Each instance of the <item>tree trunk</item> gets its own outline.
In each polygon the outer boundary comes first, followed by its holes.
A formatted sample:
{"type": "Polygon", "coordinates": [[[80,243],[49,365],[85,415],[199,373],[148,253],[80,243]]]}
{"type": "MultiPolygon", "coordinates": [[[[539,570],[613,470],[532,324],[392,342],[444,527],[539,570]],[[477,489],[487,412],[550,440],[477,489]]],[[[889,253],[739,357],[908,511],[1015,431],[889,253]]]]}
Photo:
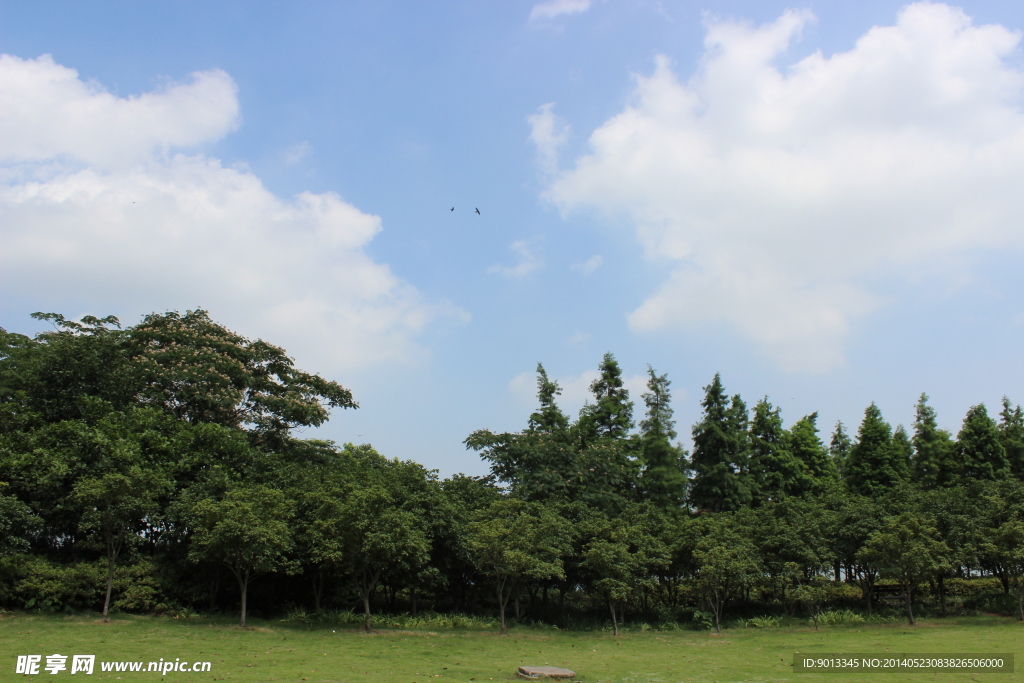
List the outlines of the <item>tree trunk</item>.
{"type": "Polygon", "coordinates": [[[497,596],[499,605],[500,627],[500,634],[502,635],[506,634],[505,609],[506,599],[504,595],[503,587],[502,584],[503,582],[500,578],[497,583],[497,596]]]}
{"type": "Polygon", "coordinates": [[[210,589],[209,610],[212,614],[216,607],[216,599],[219,588],[219,584],[220,576],[219,567],[214,567],[213,573],[213,577],[210,582],[210,589]]]}
{"type": "Polygon", "coordinates": [[[235,574],[239,587],[241,596],[240,627],[246,628],[247,604],[247,586],[250,576],[249,569],[239,570],[232,566],[233,573],[235,574]]]}
{"type": "Polygon", "coordinates": [[[905,587],[905,601],[909,625],[915,625],[915,621],[912,607],[913,591],[911,587],[908,583],[905,587]]]}
{"type": "Polygon", "coordinates": [[[313,577],[313,586],[314,608],[316,613],[321,613],[321,604],[324,585],[325,582],[322,568],[318,568],[313,577]]]}
{"type": "Polygon", "coordinates": [[[608,602],[612,618],[613,624],[613,633],[615,637],[619,636],[619,631],[618,624],[614,602],[614,600],[609,593],[608,602]]]}
{"type": "Polygon", "coordinates": [[[937,578],[936,583],[940,601],[940,612],[942,617],[947,617],[947,611],[946,596],[944,582],[944,573],[940,573],[937,578]]]}
{"type": "Polygon", "coordinates": [[[370,598],[368,589],[361,591],[364,613],[363,633],[368,633],[372,632],[370,605],[370,598]]]}
{"type": "Polygon", "coordinates": [[[108,566],[106,592],[102,615],[103,623],[109,623],[108,614],[111,598],[113,578],[114,574],[114,566],[115,558],[112,556],[108,556],[108,566]]]}
{"type": "Polygon", "coordinates": [[[114,571],[116,560],[120,550],[120,540],[115,534],[108,532],[107,537],[108,565],[106,594],[102,613],[103,623],[109,623],[108,613],[111,600],[114,571]]]}

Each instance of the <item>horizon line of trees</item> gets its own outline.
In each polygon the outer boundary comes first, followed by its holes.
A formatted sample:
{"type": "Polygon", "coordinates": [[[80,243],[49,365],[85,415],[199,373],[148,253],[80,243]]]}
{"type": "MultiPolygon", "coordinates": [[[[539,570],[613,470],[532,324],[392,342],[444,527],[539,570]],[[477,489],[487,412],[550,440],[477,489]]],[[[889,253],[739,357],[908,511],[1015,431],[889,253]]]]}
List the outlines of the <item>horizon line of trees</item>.
{"type": "Polygon", "coordinates": [[[999,579],[1002,601],[1024,620],[1024,414],[1006,398],[997,423],[982,405],[971,407],[957,436],[937,427],[935,412],[921,394],[911,433],[887,423],[872,403],[854,436],[839,422],[827,447],[819,438],[816,412],[784,428],[780,410],[764,398],[749,410],[739,395],[728,396],[718,374],[704,390],[701,419],[694,425],[692,454],[677,444],[669,379],[649,366],[643,416],[638,423],[615,356],[605,353],[588,402],[574,421],[556,405],[561,388],[537,365],[538,406],[520,433],[472,432],[464,443],[490,464],[490,476],[441,479],[415,462],[384,458],[371,447],[296,438],[295,428],[323,424],[332,408],[358,408],[350,392],[339,384],[296,369],[282,348],[237,336],[199,310],[151,315],[123,330],[115,317],[68,320],[57,314],[33,314],[56,328],[32,338],[0,330],[0,603],[8,607],[49,610],[90,609],[159,612],[237,607],[244,627],[252,593],[265,614],[283,606],[358,607],[369,631],[374,611],[443,610],[497,614],[504,633],[509,616],[557,622],[607,615],[616,634],[626,613],[649,620],[721,622],[728,610],[804,611],[815,621],[825,607],[855,604],[877,610],[880,582],[899,586],[908,622],[921,607],[921,585],[942,615],[951,609],[948,586],[981,574],[999,579]]]}

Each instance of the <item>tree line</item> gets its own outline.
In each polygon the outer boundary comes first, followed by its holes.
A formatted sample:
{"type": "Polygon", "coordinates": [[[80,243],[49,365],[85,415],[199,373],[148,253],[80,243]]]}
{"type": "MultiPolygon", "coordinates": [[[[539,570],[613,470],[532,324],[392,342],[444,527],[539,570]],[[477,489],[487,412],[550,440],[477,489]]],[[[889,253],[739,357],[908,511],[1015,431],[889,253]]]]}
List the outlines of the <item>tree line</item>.
{"type": "Polygon", "coordinates": [[[853,436],[839,423],[826,446],[813,413],[785,428],[779,409],[763,398],[750,410],[739,395],[728,396],[718,374],[706,388],[691,453],[678,446],[668,377],[650,368],[639,422],[615,357],[605,354],[589,401],[574,420],[556,405],[561,388],[537,365],[538,406],[519,433],[472,432],[464,443],[490,464],[490,476],[441,478],[414,462],[387,458],[370,447],[299,438],[296,429],[323,424],[332,409],[357,409],[352,393],[338,383],[298,370],[282,348],[236,335],[199,310],[150,315],[123,330],[115,317],[69,320],[57,314],[33,314],[55,328],[32,338],[0,330],[0,601],[7,608],[59,611],[90,609],[169,613],[236,609],[243,627],[251,606],[268,617],[298,606],[317,612],[356,608],[367,631],[375,614],[428,610],[497,615],[503,632],[509,621],[533,620],[566,625],[607,620],[616,633],[625,618],[721,626],[724,616],[757,610],[819,617],[826,609],[849,606],[871,612],[897,598],[911,624],[922,607],[943,614],[963,606],[949,602],[985,575],[1001,589],[990,599],[1024,619],[1024,415],[1005,398],[997,422],[982,405],[971,407],[957,436],[938,428],[935,412],[922,394],[911,431],[889,425],[873,403],[853,436]]]}

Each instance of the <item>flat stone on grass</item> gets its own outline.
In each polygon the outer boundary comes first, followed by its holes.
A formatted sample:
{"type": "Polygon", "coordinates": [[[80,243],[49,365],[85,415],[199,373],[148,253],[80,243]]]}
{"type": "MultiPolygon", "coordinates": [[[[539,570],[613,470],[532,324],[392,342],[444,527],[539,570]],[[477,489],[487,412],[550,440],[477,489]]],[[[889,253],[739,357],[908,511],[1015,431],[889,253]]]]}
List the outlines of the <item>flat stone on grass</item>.
{"type": "Polygon", "coordinates": [[[518,675],[525,678],[535,679],[538,678],[558,678],[569,679],[575,677],[575,672],[571,670],[563,668],[547,666],[521,666],[518,670],[518,675]]]}

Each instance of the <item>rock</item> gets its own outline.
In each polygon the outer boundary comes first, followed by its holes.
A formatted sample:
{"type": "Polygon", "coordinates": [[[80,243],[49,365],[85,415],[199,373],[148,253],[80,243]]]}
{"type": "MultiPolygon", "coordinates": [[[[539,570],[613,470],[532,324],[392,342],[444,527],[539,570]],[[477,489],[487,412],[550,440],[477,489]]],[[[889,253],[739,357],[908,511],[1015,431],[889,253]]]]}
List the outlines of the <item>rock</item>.
{"type": "Polygon", "coordinates": [[[560,678],[569,679],[575,677],[575,672],[571,670],[563,668],[547,666],[521,666],[518,670],[518,675],[522,677],[531,679],[544,678],[560,678]]]}

